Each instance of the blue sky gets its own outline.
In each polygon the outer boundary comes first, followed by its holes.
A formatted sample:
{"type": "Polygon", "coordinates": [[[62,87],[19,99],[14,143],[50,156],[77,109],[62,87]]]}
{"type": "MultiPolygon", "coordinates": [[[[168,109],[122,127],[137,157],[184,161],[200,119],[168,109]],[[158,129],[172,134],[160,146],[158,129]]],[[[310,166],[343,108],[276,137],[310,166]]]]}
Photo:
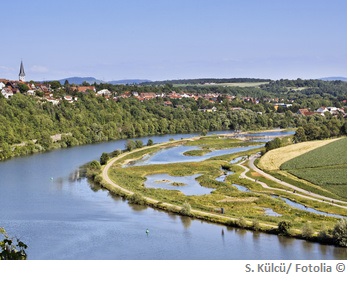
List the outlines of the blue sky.
{"type": "Polygon", "coordinates": [[[347,7],[346,0],[123,0],[83,0],[13,0],[2,2],[0,32],[2,36],[0,47],[0,78],[17,79],[21,59],[23,59],[27,80],[43,80],[60,79],[72,76],[91,76],[105,80],[133,79],[137,78],[154,80],[204,78],[226,78],[241,77],[277,79],[316,78],[331,76],[347,76],[347,7]]]}

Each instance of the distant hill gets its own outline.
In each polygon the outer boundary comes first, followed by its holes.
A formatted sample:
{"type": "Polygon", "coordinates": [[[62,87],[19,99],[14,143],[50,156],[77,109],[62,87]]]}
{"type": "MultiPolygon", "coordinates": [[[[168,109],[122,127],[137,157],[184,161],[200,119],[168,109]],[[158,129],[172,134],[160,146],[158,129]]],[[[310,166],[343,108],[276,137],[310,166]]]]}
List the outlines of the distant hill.
{"type": "Polygon", "coordinates": [[[141,79],[127,79],[123,80],[118,80],[106,82],[114,85],[121,84],[138,84],[151,82],[151,80],[141,79]]]}
{"type": "Polygon", "coordinates": [[[347,78],[345,77],[326,77],[322,78],[319,78],[319,80],[328,81],[334,81],[338,80],[343,81],[347,81],[347,78]]]}
{"type": "Polygon", "coordinates": [[[69,84],[75,84],[79,85],[83,83],[84,82],[86,82],[90,84],[96,83],[99,84],[104,82],[101,80],[99,80],[93,77],[68,77],[70,78],[66,78],[59,80],[58,80],[63,86],[66,80],[68,80],[69,84]]]}
{"type": "Polygon", "coordinates": [[[91,84],[98,83],[96,84],[105,83],[116,85],[121,84],[138,84],[147,82],[151,82],[150,80],[140,79],[126,79],[122,80],[106,81],[100,80],[93,77],[68,77],[70,78],[66,78],[59,80],[58,80],[63,86],[66,80],[68,80],[69,84],[74,84],[79,85],[85,82],[91,84]]]}
{"type": "Polygon", "coordinates": [[[269,82],[272,80],[270,79],[250,78],[200,78],[196,79],[187,79],[167,80],[162,81],[146,82],[141,84],[147,85],[151,85],[178,84],[190,84],[194,85],[198,84],[202,84],[217,83],[215,84],[222,83],[236,83],[257,82],[269,82]]]}

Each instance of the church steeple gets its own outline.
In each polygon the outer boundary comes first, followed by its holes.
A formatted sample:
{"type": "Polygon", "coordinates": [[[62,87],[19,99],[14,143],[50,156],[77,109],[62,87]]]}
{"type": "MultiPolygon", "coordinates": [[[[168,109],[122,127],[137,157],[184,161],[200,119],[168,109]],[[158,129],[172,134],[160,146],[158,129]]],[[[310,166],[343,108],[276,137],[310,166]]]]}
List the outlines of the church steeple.
{"type": "Polygon", "coordinates": [[[21,62],[19,76],[19,81],[25,82],[25,75],[24,68],[22,60],[21,62]]]}

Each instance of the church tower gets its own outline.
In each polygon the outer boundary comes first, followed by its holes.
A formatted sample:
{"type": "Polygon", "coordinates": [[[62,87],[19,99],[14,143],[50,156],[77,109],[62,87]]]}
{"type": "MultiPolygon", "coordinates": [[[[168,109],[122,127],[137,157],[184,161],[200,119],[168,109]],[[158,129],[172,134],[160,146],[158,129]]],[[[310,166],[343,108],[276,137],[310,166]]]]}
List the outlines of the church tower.
{"type": "Polygon", "coordinates": [[[21,62],[19,76],[19,81],[25,82],[25,75],[24,68],[22,60],[21,62]]]}

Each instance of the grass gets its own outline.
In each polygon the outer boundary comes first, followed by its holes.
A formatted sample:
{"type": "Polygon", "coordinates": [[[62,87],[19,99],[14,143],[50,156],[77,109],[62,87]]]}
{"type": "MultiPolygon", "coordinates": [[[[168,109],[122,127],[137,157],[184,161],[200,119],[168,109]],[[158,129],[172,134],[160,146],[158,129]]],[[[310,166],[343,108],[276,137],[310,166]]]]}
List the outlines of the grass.
{"type": "Polygon", "coordinates": [[[212,151],[208,149],[202,149],[200,150],[192,150],[184,152],[183,155],[188,156],[202,156],[212,151]]]}
{"type": "Polygon", "coordinates": [[[335,141],[310,151],[292,159],[284,163],[280,166],[281,169],[299,178],[307,181],[319,186],[343,199],[347,199],[347,149],[346,138],[342,138],[335,141]]]}

